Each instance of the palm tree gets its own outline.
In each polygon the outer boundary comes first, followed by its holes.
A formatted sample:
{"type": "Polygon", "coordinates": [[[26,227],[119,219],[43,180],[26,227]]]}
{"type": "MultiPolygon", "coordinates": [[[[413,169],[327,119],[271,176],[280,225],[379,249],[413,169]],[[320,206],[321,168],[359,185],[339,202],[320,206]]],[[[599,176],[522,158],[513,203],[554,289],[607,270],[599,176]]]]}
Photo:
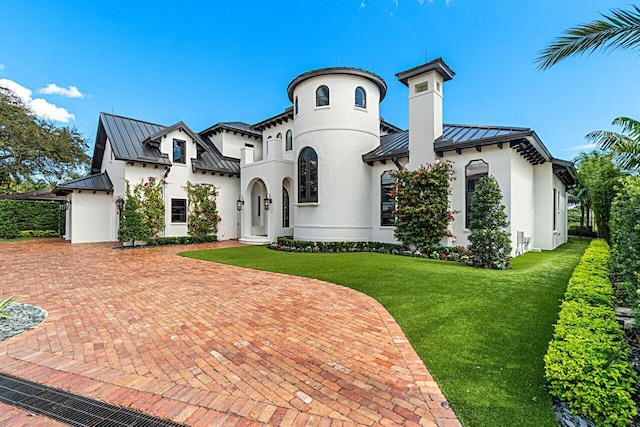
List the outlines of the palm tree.
{"type": "Polygon", "coordinates": [[[586,139],[603,149],[608,150],[613,154],[614,158],[623,169],[640,169],[640,122],[630,118],[624,117],[619,117],[614,120],[612,124],[622,128],[622,133],[601,130],[592,132],[586,135],[586,139]]]}
{"type": "Polygon", "coordinates": [[[623,49],[632,49],[640,47],[640,10],[639,6],[632,5],[632,10],[613,9],[610,16],[602,14],[603,19],[596,20],[570,29],[564,32],[564,35],[557,38],[543,50],[535,61],[538,65],[538,69],[545,70],[556,64],[567,57],[576,55],[589,54],[599,49],[610,50],[618,48],[623,49]]]}

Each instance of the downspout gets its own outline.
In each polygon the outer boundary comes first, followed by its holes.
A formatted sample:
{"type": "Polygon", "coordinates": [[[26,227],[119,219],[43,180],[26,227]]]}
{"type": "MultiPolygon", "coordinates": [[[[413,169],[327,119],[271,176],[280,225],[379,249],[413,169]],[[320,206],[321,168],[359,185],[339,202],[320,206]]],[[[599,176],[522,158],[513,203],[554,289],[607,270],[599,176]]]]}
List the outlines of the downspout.
{"type": "Polygon", "coordinates": [[[404,168],[400,165],[398,157],[392,157],[391,159],[392,161],[399,171],[402,171],[404,168]]]}

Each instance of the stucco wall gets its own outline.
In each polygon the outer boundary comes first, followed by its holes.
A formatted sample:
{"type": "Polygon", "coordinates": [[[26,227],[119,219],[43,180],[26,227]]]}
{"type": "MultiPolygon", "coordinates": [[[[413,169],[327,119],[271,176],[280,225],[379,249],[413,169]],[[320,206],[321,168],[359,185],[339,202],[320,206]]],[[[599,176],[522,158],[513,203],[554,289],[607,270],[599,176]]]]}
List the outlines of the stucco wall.
{"type": "Polygon", "coordinates": [[[70,213],[71,221],[71,243],[104,242],[118,240],[114,238],[116,228],[115,219],[115,212],[116,208],[113,202],[112,195],[108,195],[104,192],[98,192],[84,191],[82,192],[74,191],[71,197],[70,213]]]}
{"type": "MultiPolygon", "coordinates": [[[[318,203],[298,203],[294,205],[295,230],[294,235],[295,239],[324,241],[335,240],[369,240],[371,236],[371,208],[372,204],[370,167],[362,161],[362,155],[379,145],[379,88],[366,78],[344,75],[326,75],[311,78],[301,83],[295,88],[294,95],[299,101],[299,112],[294,119],[294,150],[296,161],[301,151],[307,147],[312,147],[318,155],[318,203]],[[315,107],[316,88],[326,84],[330,90],[330,106],[315,107]],[[363,87],[367,95],[367,107],[363,109],[354,105],[354,93],[358,86],[363,87]]],[[[297,172],[294,177],[294,188],[298,188],[297,172]]],[[[294,196],[296,203],[298,197],[297,192],[294,196]]]]}

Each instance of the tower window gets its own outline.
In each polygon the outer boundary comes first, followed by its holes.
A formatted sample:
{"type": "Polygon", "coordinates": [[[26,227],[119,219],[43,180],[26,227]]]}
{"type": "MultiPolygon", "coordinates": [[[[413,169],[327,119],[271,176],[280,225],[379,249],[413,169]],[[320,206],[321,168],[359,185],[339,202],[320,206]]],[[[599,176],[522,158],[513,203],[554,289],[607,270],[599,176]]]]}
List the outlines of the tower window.
{"type": "Polygon", "coordinates": [[[416,85],[415,88],[415,92],[418,93],[426,91],[430,88],[429,87],[428,81],[416,85]]]}
{"type": "Polygon", "coordinates": [[[329,93],[329,89],[328,87],[323,85],[319,87],[316,91],[316,106],[328,106],[330,103],[329,93]]]}
{"type": "Polygon", "coordinates": [[[286,138],[285,151],[291,151],[292,149],[292,132],[293,131],[289,130],[286,133],[286,138]]]}
{"type": "Polygon", "coordinates": [[[295,97],[294,106],[295,114],[296,116],[299,112],[299,110],[298,97],[295,97]]]}
{"type": "Polygon", "coordinates": [[[277,139],[282,140],[282,134],[280,133],[279,132],[276,136],[277,139]]]}
{"type": "Polygon", "coordinates": [[[363,108],[366,108],[366,94],[365,90],[361,87],[357,87],[355,91],[355,106],[363,108]]]}
{"type": "Polygon", "coordinates": [[[314,149],[308,147],[303,149],[298,159],[298,202],[302,203],[307,202],[318,202],[318,159],[317,154],[314,149]]]}

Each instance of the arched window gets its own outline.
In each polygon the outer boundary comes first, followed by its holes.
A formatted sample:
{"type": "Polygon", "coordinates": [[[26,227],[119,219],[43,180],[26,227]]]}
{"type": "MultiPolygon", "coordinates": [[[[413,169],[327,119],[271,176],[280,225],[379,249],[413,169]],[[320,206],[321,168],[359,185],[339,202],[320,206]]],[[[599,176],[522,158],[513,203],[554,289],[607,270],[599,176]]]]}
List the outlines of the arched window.
{"type": "Polygon", "coordinates": [[[291,151],[292,149],[292,132],[293,131],[289,130],[286,133],[286,138],[285,151],[291,151]]]}
{"type": "Polygon", "coordinates": [[[283,202],[282,207],[282,227],[286,228],[290,227],[289,210],[289,194],[286,188],[283,185],[282,190],[282,198],[283,202]]]}
{"type": "Polygon", "coordinates": [[[282,134],[280,133],[279,132],[276,136],[277,139],[282,140],[282,134]]]}
{"type": "Polygon", "coordinates": [[[323,85],[319,87],[316,91],[316,106],[328,106],[330,102],[329,95],[329,89],[328,87],[323,85]]]}
{"type": "Polygon", "coordinates": [[[296,95],[294,103],[295,116],[296,115],[299,113],[299,109],[298,98],[296,95]]]}
{"type": "Polygon", "coordinates": [[[471,216],[471,203],[473,195],[475,192],[475,187],[480,179],[488,175],[488,164],[481,160],[473,160],[465,167],[466,191],[466,202],[465,223],[465,227],[469,228],[471,216]]]}
{"type": "Polygon", "coordinates": [[[317,153],[312,148],[308,147],[303,149],[299,156],[298,163],[298,202],[318,202],[318,160],[317,153]]]}
{"type": "Polygon", "coordinates": [[[366,108],[366,94],[365,90],[361,87],[357,87],[355,91],[355,106],[363,108],[366,108]]]}
{"type": "Polygon", "coordinates": [[[395,181],[392,175],[391,171],[386,171],[382,174],[381,179],[381,226],[393,226],[393,216],[392,212],[394,207],[394,201],[391,195],[395,181]]]}

